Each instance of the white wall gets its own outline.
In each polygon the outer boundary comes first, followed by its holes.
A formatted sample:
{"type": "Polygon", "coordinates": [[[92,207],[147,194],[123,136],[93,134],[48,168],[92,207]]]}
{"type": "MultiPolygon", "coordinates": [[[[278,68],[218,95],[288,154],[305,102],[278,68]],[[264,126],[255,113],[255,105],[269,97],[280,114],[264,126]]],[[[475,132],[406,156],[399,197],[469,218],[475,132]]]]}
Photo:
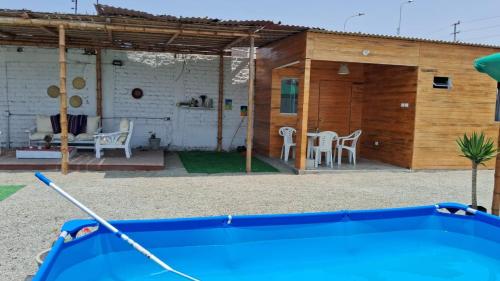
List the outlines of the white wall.
{"type": "MultiPolygon", "coordinates": [[[[148,132],[153,131],[162,139],[162,146],[170,145],[170,149],[212,149],[216,147],[217,123],[217,110],[203,110],[185,109],[175,106],[179,102],[204,95],[213,99],[216,107],[218,92],[218,56],[182,55],[160,53],[128,52],[107,50],[103,54],[103,131],[116,131],[120,118],[129,118],[135,122],[135,130],[132,140],[134,146],[147,145],[148,132]],[[132,88],[142,88],[145,97],[138,100],[131,97],[132,88]],[[114,59],[123,60],[123,66],[111,65],[114,59]]],[[[3,133],[1,138],[2,146],[6,146],[10,134],[10,145],[14,147],[26,145],[26,135],[24,131],[33,125],[36,114],[50,115],[57,113],[59,105],[58,99],[53,99],[47,96],[46,89],[51,85],[58,85],[58,51],[54,49],[23,47],[23,52],[17,52],[17,47],[0,47],[0,129],[3,133]]],[[[225,99],[233,99],[233,110],[224,110],[223,133],[223,144],[225,149],[230,149],[229,144],[241,121],[240,106],[246,105],[248,62],[246,58],[229,58],[225,58],[225,99]]],[[[96,106],[95,91],[95,56],[84,55],[81,49],[70,49],[68,53],[68,97],[78,93],[83,99],[83,106],[77,109],[68,107],[69,113],[95,115],[96,106]],[[87,82],[84,89],[80,90],[73,89],[71,82],[75,76],[83,76],[87,82]]],[[[234,140],[231,148],[244,144],[246,125],[246,117],[234,140]]]]}

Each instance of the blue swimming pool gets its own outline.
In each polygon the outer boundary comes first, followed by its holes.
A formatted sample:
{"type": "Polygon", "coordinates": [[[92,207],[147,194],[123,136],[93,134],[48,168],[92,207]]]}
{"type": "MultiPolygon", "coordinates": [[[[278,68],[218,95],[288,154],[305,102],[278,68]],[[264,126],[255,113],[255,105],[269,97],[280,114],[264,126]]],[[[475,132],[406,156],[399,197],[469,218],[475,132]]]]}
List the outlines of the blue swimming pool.
{"type": "MultiPolygon", "coordinates": [[[[343,211],[328,213],[218,217],[158,220],[114,221],[114,225],[175,268],[204,281],[249,280],[353,280],[409,280],[429,281],[440,280],[500,280],[500,219],[480,212],[470,216],[448,213],[444,207],[466,210],[466,206],[450,203],[420,207],[359,211],[343,211]]],[[[97,231],[69,242],[58,240],[34,279],[39,281],[86,280],[118,280],[122,281],[171,280],[186,280],[162,270],[101,226],[97,231]]],[[[62,230],[74,234],[84,226],[97,224],[91,220],[79,220],[66,223],[62,230]]]]}

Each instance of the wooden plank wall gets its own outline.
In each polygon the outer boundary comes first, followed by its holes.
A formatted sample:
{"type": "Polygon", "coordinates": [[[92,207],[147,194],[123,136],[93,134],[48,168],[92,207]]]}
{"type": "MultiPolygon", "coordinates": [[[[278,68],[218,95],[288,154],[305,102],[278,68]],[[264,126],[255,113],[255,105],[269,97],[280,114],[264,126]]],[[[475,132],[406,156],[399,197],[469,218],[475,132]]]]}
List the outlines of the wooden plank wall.
{"type": "MultiPolygon", "coordinates": [[[[326,128],[322,126],[318,119],[319,114],[320,87],[322,82],[324,87],[330,86],[335,83],[341,83],[346,82],[351,84],[363,83],[364,79],[364,73],[363,64],[348,64],[351,73],[348,75],[340,75],[337,73],[341,63],[334,62],[318,61],[313,61],[312,63],[310,92],[309,123],[309,127],[312,131],[318,128],[322,130],[334,130],[334,128],[326,128]]],[[[359,127],[361,113],[359,106],[350,113],[356,115],[350,118],[355,121],[354,127],[359,127]]],[[[359,102],[359,84],[352,93],[354,102],[359,102]]],[[[321,94],[323,102],[328,99],[328,92],[323,91],[321,94]]]]}
{"type": "MultiPolygon", "coordinates": [[[[498,51],[494,49],[463,46],[450,46],[439,44],[421,43],[420,70],[418,74],[418,84],[417,105],[413,169],[461,169],[470,167],[470,163],[464,158],[460,156],[455,140],[465,132],[482,131],[496,141],[498,137],[498,124],[494,122],[496,87],[496,82],[487,76],[476,71],[472,65],[474,59],[498,51]],[[434,76],[447,76],[451,78],[453,86],[451,90],[441,89],[434,89],[432,85],[434,76]]],[[[490,168],[494,168],[494,159],[486,165],[490,168]]]]}
{"type": "Polygon", "coordinates": [[[419,57],[419,42],[391,39],[374,38],[359,36],[352,36],[333,34],[318,32],[308,32],[308,51],[307,56],[315,60],[362,63],[402,65],[413,66],[418,65],[419,57]],[[369,50],[369,54],[365,56],[362,50],[369,50]]]}
{"type": "Polygon", "coordinates": [[[417,89],[417,68],[413,67],[382,65],[365,65],[365,88],[363,97],[362,122],[363,137],[361,140],[361,156],[365,158],[377,160],[399,166],[403,167],[410,168],[412,163],[413,140],[415,113],[415,101],[417,89]],[[409,108],[401,107],[401,103],[409,103],[409,108]]]}
{"type": "Polygon", "coordinates": [[[272,71],[276,67],[306,57],[312,59],[308,128],[312,130],[318,127],[318,107],[321,81],[352,81],[350,128],[362,127],[364,131],[361,146],[361,156],[375,158],[394,164],[415,169],[458,169],[469,168],[468,161],[460,157],[455,142],[456,138],[465,132],[483,131],[497,141],[498,124],[494,122],[496,83],[488,77],[473,70],[472,63],[475,58],[500,51],[499,49],[470,46],[464,46],[416,41],[308,32],[272,44],[258,50],[257,73],[255,147],[257,152],[279,158],[282,141],[277,132],[279,127],[297,125],[296,116],[279,114],[281,77],[301,75],[299,69],[289,68],[272,71]],[[453,81],[453,88],[449,90],[432,89],[433,76],[450,76],[453,81]],[[348,62],[352,74],[342,77],[336,74],[339,62],[348,62]],[[401,102],[409,102],[409,109],[404,109],[400,107],[401,102]],[[372,146],[375,139],[382,144],[378,147],[372,146]],[[363,50],[370,50],[368,55],[363,54],[363,50]]]}
{"type": "MultiPolygon", "coordinates": [[[[272,93],[275,89],[274,83],[276,82],[273,73],[277,71],[272,69],[304,58],[306,45],[306,33],[302,33],[261,48],[257,49],[256,74],[255,105],[254,122],[254,148],[255,152],[265,155],[271,155],[270,145],[274,145],[274,141],[270,133],[275,131],[275,122],[273,119],[276,115],[276,101],[274,101],[272,93]]],[[[279,103],[277,107],[279,113],[279,103]]],[[[274,152],[273,156],[277,156],[274,152]]]]}
{"type": "MultiPolygon", "coordinates": [[[[272,82],[271,114],[270,134],[269,147],[270,151],[269,155],[272,157],[279,157],[281,152],[281,147],[283,142],[283,138],[278,133],[279,128],[287,126],[297,129],[297,114],[284,114],[280,113],[281,95],[281,80],[284,78],[299,78],[301,75],[301,71],[297,68],[290,67],[273,71],[272,82]]],[[[301,85],[299,85],[300,90],[301,85]]]]}

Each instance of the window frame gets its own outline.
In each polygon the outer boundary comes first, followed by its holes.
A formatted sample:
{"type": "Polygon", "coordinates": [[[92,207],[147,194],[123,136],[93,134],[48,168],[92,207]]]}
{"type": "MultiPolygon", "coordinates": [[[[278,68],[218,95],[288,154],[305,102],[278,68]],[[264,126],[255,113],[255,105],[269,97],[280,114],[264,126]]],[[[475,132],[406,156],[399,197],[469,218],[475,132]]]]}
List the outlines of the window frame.
{"type": "Polygon", "coordinates": [[[280,109],[280,115],[285,115],[296,116],[298,113],[298,96],[300,93],[300,86],[299,88],[300,82],[300,78],[291,76],[285,76],[280,78],[280,89],[279,93],[280,99],[280,106],[279,111],[280,109]],[[286,80],[295,80],[297,81],[297,85],[296,104],[296,109],[295,107],[296,112],[282,112],[282,89],[283,81],[286,80]]]}
{"type": "Polygon", "coordinates": [[[435,76],[437,75],[433,76],[433,81],[432,83],[433,89],[444,90],[451,90],[453,86],[452,82],[452,78],[449,76],[435,76]],[[437,78],[447,78],[447,82],[446,84],[442,83],[436,83],[435,80],[437,78]]]}

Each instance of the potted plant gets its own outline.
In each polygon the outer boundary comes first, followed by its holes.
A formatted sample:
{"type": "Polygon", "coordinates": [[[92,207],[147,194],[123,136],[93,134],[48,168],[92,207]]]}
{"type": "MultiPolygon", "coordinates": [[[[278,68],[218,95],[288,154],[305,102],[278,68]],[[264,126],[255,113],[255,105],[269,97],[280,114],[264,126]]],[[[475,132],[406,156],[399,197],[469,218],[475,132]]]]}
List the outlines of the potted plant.
{"type": "Polygon", "coordinates": [[[156,135],[156,133],[152,131],[153,132],[148,132],[150,133],[149,144],[151,149],[154,150],[159,150],[161,141],[161,138],[157,138],[156,135]]]}
{"type": "Polygon", "coordinates": [[[477,199],[477,171],[478,165],[484,165],[485,162],[493,158],[497,155],[497,149],[494,145],[494,141],[490,138],[486,139],[484,132],[478,135],[475,131],[471,136],[467,136],[465,133],[464,136],[457,139],[457,143],[462,153],[461,157],[462,156],[467,158],[471,161],[472,167],[472,191],[471,189],[472,201],[470,207],[482,211],[486,212],[488,210],[482,206],[478,206],[477,199]]]}

